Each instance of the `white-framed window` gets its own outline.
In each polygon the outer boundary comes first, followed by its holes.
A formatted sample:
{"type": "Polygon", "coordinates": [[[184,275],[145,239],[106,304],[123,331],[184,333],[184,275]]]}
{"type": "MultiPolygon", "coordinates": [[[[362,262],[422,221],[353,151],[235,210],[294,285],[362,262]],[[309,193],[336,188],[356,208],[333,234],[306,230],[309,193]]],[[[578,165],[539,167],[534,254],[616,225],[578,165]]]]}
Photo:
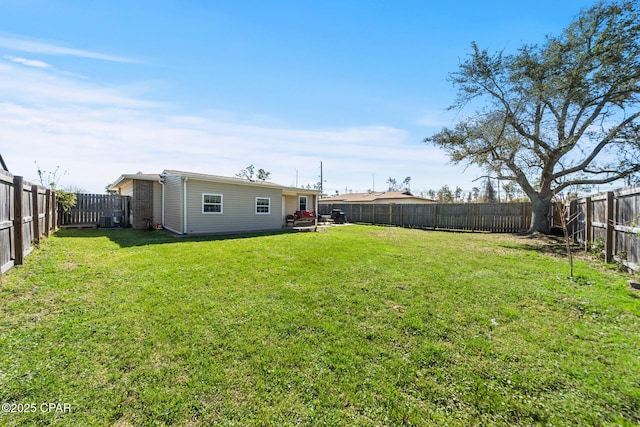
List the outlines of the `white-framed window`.
{"type": "Polygon", "coordinates": [[[223,194],[214,194],[202,193],[202,214],[223,214],[223,194]]]}
{"type": "Polygon", "coordinates": [[[306,211],[307,209],[307,196],[299,196],[299,210],[302,211],[306,211]]]}
{"type": "Polygon", "coordinates": [[[270,198],[262,197],[256,197],[255,212],[257,214],[266,215],[270,214],[270,198]]]}

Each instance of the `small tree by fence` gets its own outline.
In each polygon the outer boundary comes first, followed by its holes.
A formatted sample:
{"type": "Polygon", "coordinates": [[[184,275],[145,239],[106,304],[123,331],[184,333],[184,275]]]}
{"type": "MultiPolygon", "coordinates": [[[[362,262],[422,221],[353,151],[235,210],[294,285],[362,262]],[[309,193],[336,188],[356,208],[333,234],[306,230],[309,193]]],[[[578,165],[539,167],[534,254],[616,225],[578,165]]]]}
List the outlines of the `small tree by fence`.
{"type": "Polygon", "coordinates": [[[373,224],[390,225],[413,228],[459,230],[502,232],[521,232],[529,228],[532,212],[530,203],[444,203],[422,204],[333,204],[320,202],[319,209],[321,215],[329,215],[332,209],[339,209],[344,211],[349,221],[373,224]]]}
{"type": "Polygon", "coordinates": [[[616,261],[635,271],[640,270],[640,187],[632,187],[582,198],[571,201],[567,214],[571,218],[576,218],[568,224],[572,238],[588,250],[594,247],[602,247],[604,258],[606,262],[616,261]]]}
{"type": "Polygon", "coordinates": [[[39,244],[41,237],[48,235],[57,228],[57,210],[55,193],[47,188],[24,181],[23,177],[13,175],[5,171],[0,171],[0,274],[5,272],[15,265],[23,264],[25,256],[31,252],[34,246],[39,244]]]}

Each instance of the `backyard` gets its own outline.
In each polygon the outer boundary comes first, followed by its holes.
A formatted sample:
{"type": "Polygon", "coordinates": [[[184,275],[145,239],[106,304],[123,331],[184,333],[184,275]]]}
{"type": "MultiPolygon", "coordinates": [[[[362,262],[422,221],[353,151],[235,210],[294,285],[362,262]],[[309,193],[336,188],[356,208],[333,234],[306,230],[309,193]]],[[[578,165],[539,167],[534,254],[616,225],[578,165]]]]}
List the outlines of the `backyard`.
{"type": "Polygon", "coordinates": [[[0,278],[0,426],[78,425],[135,426],[360,425],[635,425],[640,422],[640,294],[627,285],[628,276],[587,256],[576,258],[573,280],[561,245],[521,236],[478,233],[452,233],[369,226],[347,226],[316,233],[280,233],[214,238],[175,238],[162,233],[125,230],[60,230],[26,259],[25,265],[0,278]]]}

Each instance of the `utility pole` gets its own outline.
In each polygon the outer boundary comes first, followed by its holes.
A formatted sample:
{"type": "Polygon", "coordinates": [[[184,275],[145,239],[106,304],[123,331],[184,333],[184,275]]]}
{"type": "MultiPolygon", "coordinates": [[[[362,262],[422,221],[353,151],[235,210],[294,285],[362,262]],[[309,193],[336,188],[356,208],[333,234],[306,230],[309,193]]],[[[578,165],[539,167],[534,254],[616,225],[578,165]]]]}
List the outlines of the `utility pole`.
{"type": "Polygon", "coordinates": [[[321,160],[320,165],[320,197],[322,197],[323,193],[323,165],[321,160]]]}

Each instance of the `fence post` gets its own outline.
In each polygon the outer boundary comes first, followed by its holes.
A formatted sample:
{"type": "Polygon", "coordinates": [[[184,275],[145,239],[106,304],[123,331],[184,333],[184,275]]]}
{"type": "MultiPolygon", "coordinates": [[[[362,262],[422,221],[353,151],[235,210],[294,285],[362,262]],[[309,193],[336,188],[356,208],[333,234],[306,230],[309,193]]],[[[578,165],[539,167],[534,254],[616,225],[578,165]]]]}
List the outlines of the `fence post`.
{"type": "Polygon", "coordinates": [[[477,207],[475,203],[473,204],[471,204],[470,215],[471,213],[471,230],[475,232],[477,220],[476,222],[477,211],[476,209],[477,207]]]}
{"type": "Polygon", "coordinates": [[[40,234],[39,211],[40,210],[39,203],[39,197],[38,193],[39,189],[37,185],[31,185],[32,201],[32,211],[33,237],[35,245],[40,245],[40,234]]]}
{"type": "Polygon", "coordinates": [[[60,215],[59,208],[57,201],[57,197],[55,191],[52,191],[52,197],[51,201],[52,209],[52,230],[55,231],[59,228],[59,219],[60,215]]]}
{"type": "Polygon", "coordinates": [[[129,225],[129,220],[128,203],[128,199],[124,198],[120,199],[121,206],[120,206],[123,213],[122,224],[123,227],[128,227],[129,225]]]}
{"type": "Polygon", "coordinates": [[[24,217],[23,212],[23,200],[24,184],[23,177],[19,176],[14,176],[14,238],[15,254],[14,265],[22,265],[24,262],[24,248],[23,225],[23,221],[24,217]]]}
{"type": "Polygon", "coordinates": [[[614,236],[614,192],[607,192],[606,197],[606,220],[605,218],[606,226],[605,249],[605,262],[608,263],[612,262],[613,258],[614,250],[613,246],[614,242],[613,236],[614,236]]]}
{"type": "Polygon", "coordinates": [[[564,239],[570,239],[574,236],[573,229],[573,224],[572,220],[573,214],[573,209],[574,205],[572,201],[568,200],[558,202],[558,208],[562,208],[561,209],[560,215],[564,217],[563,220],[564,224],[563,231],[565,226],[567,234],[564,239]]]}
{"type": "Polygon", "coordinates": [[[51,222],[51,190],[47,189],[45,193],[45,226],[44,235],[48,238],[50,234],[51,222]]]}
{"type": "Polygon", "coordinates": [[[585,218],[584,222],[585,232],[585,251],[589,251],[593,239],[592,220],[593,222],[592,204],[592,200],[590,196],[585,198],[585,218]]]}

